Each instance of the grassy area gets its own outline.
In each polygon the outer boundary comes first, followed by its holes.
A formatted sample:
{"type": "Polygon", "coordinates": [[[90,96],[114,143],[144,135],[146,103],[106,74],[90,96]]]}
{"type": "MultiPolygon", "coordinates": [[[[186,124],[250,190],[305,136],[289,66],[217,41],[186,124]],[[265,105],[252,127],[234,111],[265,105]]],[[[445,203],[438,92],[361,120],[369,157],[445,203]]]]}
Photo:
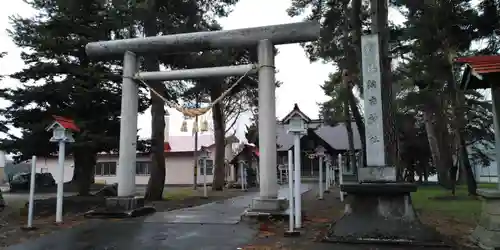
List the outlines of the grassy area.
{"type": "Polygon", "coordinates": [[[183,200],[189,197],[195,196],[199,193],[191,187],[184,187],[186,188],[181,188],[169,189],[165,190],[163,196],[164,200],[183,200]]]}
{"type": "MultiPolygon", "coordinates": [[[[457,199],[431,199],[435,197],[451,196],[451,192],[439,186],[423,186],[419,187],[418,191],[412,194],[412,200],[415,208],[420,211],[425,212],[438,213],[457,218],[458,219],[475,220],[479,217],[481,210],[481,200],[472,197],[468,197],[467,190],[465,185],[461,185],[457,189],[456,193],[457,199]]],[[[478,188],[495,188],[495,184],[480,184],[478,188]]]]}

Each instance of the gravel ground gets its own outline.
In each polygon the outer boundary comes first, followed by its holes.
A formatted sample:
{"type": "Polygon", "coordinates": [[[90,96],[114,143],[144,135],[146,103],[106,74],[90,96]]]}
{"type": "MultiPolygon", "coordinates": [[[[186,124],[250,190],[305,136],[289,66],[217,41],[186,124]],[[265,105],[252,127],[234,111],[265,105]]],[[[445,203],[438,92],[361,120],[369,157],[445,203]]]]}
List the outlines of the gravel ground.
{"type": "Polygon", "coordinates": [[[343,215],[344,206],[338,197],[338,190],[324,195],[324,200],[317,200],[317,190],[312,190],[303,195],[302,202],[306,216],[303,223],[303,228],[299,237],[284,237],[284,233],[287,229],[288,225],[288,221],[280,221],[262,222],[256,225],[259,233],[252,243],[242,248],[248,250],[270,250],[274,249],[278,250],[329,250],[333,249],[344,250],[393,250],[424,249],[428,250],[433,249],[476,249],[468,242],[463,239],[468,237],[468,231],[458,222],[449,221],[446,217],[440,216],[439,217],[429,214],[422,215],[422,222],[430,226],[434,227],[452,241],[461,245],[450,248],[437,247],[429,248],[402,246],[388,246],[361,244],[338,244],[321,242],[330,225],[343,215]],[[457,229],[455,225],[460,228],[457,229]]]}

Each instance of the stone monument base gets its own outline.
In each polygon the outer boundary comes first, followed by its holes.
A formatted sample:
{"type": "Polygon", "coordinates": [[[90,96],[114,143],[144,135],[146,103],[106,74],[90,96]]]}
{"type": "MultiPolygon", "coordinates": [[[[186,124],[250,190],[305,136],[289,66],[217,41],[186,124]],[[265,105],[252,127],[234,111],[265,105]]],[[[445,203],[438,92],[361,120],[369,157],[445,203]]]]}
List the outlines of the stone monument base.
{"type": "Polygon", "coordinates": [[[156,209],[153,207],[144,205],[144,198],[136,196],[131,196],[127,197],[110,197],[106,198],[106,207],[89,211],[83,215],[88,218],[126,218],[142,216],[156,212],[156,209]]]}
{"type": "Polygon", "coordinates": [[[500,190],[492,189],[479,189],[478,194],[483,198],[482,205],[482,210],[480,219],[477,226],[470,237],[483,249],[492,250],[500,248],[500,190]]]}
{"type": "Polygon", "coordinates": [[[325,242],[348,243],[356,243],[405,244],[425,246],[445,246],[436,232],[424,226],[419,220],[412,206],[410,193],[416,191],[417,187],[415,184],[390,182],[371,182],[373,183],[347,184],[341,185],[341,191],[348,193],[345,203],[346,208],[343,217],[334,223],[324,240],[325,242]]]}

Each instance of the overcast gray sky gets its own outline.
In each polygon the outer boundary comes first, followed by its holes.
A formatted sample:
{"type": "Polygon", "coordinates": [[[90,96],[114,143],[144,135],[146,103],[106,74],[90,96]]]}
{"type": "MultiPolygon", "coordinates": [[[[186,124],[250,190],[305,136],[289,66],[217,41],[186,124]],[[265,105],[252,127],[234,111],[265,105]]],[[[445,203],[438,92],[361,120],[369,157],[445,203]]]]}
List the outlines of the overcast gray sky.
{"type": "MultiPolygon", "coordinates": [[[[318,118],[318,102],[328,100],[319,86],[327,79],[329,73],[334,69],[332,65],[320,63],[310,63],[303,49],[297,44],[277,46],[280,52],[276,57],[277,77],[284,84],[277,89],[276,104],[277,117],[281,118],[291,110],[294,103],[298,103],[301,109],[312,118],[318,118]]],[[[240,0],[229,17],[219,20],[225,29],[233,29],[287,23],[301,21],[301,18],[289,18],[285,10],[290,6],[291,0],[240,0]]],[[[0,74],[9,74],[22,69],[24,65],[19,56],[20,50],[13,44],[6,31],[10,26],[8,19],[10,15],[17,14],[28,17],[35,12],[21,0],[9,0],[9,4],[0,7],[0,51],[5,51],[9,53],[7,57],[0,61],[0,74]]],[[[189,135],[191,132],[181,133],[180,129],[183,119],[182,115],[174,110],[170,109],[171,119],[170,126],[172,135],[189,135]]],[[[149,137],[151,132],[150,115],[149,110],[139,118],[140,137],[149,137]]],[[[237,127],[237,135],[241,138],[244,134],[245,125],[248,121],[248,116],[243,116],[237,127]]],[[[10,86],[15,86],[19,83],[11,79],[6,79],[1,83],[10,86]]],[[[391,20],[395,17],[397,13],[391,12],[391,20]]],[[[6,104],[0,100],[0,105],[6,104]]],[[[210,114],[205,118],[210,119],[210,114]]]]}
{"type": "MultiPolygon", "coordinates": [[[[303,111],[312,117],[317,117],[318,113],[317,102],[325,101],[326,97],[319,86],[327,79],[328,74],[334,67],[320,63],[310,63],[303,50],[298,44],[289,45],[279,46],[280,54],[276,57],[277,79],[284,83],[277,91],[277,117],[283,117],[292,108],[294,103],[298,103],[303,111]]],[[[293,19],[287,16],[286,10],[290,5],[290,0],[240,0],[229,17],[220,21],[225,29],[233,29],[285,23],[300,21],[300,19],[293,19]]],[[[21,0],[9,0],[9,4],[0,8],[0,51],[5,51],[9,53],[7,57],[0,61],[0,74],[9,74],[22,69],[24,65],[19,56],[20,50],[12,42],[5,30],[9,28],[8,16],[15,14],[26,16],[33,15],[34,11],[21,0]]],[[[151,117],[149,111],[139,117],[140,137],[149,137],[151,130],[150,121],[151,117]]],[[[183,119],[181,114],[171,109],[171,133],[177,135],[182,135],[180,128],[183,119]]],[[[242,136],[244,132],[244,124],[248,122],[248,117],[243,117],[238,125],[238,135],[242,136]]],[[[15,86],[20,84],[14,80],[7,79],[1,83],[10,86],[15,86]]],[[[5,105],[5,102],[0,102],[0,105],[5,105]]]]}

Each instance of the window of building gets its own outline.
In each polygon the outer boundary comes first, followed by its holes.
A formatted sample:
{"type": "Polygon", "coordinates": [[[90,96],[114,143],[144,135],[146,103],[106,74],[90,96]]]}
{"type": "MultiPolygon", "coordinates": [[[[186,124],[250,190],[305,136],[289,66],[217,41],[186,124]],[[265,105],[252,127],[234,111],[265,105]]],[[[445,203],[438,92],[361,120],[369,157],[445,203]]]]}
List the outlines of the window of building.
{"type": "Polygon", "coordinates": [[[136,175],[150,175],[150,170],[151,162],[149,161],[138,161],[136,164],[136,175]]]}
{"type": "MultiPolygon", "coordinates": [[[[206,159],[207,166],[206,167],[207,171],[207,175],[213,175],[213,173],[214,163],[212,159],[206,159]]],[[[199,174],[202,175],[204,175],[203,159],[200,159],[198,163],[199,174]]]]}
{"type": "Polygon", "coordinates": [[[95,176],[115,176],[116,174],[117,163],[115,162],[97,162],[95,168],[95,176]]]}

